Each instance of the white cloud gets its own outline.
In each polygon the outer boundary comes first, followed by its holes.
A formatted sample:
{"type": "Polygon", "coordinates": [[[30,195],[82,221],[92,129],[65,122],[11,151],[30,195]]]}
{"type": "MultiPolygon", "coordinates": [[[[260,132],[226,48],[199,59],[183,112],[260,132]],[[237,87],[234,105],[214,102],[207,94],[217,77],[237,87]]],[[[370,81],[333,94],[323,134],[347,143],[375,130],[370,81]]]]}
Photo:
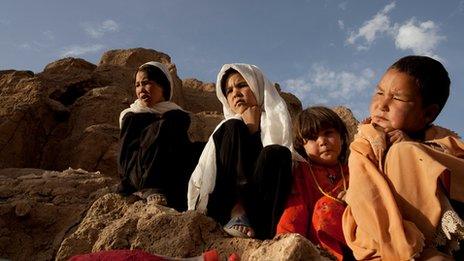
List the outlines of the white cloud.
{"type": "Polygon", "coordinates": [[[346,105],[350,107],[356,107],[356,102],[357,98],[370,92],[365,91],[374,85],[375,72],[370,68],[366,68],[358,72],[342,71],[335,71],[318,64],[314,64],[307,74],[297,78],[284,81],[284,88],[293,93],[302,100],[303,104],[308,105],[322,104],[331,105],[346,105]]]}
{"type": "Polygon", "coordinates": [[[447,38],[438,34],[439,28],[433,21],[418,22],[413,18],[404,24],[399,27],[395,37],[395,42],[396,48],[403,50],[413,50],[414,54],[423,55],[428,55],[432,56],[440,41],[441,42],[447,38]]]}
{"type": "Polygon", "coordinates": [[[439,27],[434,22],[429,20],[424,22],[417,21],[414,17],[403,23],[396,23],[392,25],[388,13],[395,8],[395,1],[387,5],[372,18],[364,23],[363,26],[356,31],[351,31],[349,36],[346,40],[347,44],[355,45],[358,51],[368,50],[373,42],[380,36],[386,35],[392,38],[395,42],[395,48],[402,50],[411,50],[414,54],[431,56],[439,59],[439,57],[434,53],[440,42],[446,39],[446,37],[439,34],[439,27]]]}
{"type": "Polygon", "coordinates": [[[76,56],[80,56],[88,53],[92,53],[97,52],[103,49],[104,47],[103,45],[99,44],[95,44],[93,45],[89,45],[85,46],[79,45],[74,45],[66,47],[64,47],[60,53],[60,57],[76,56]]]}
{"type": "Polygon", "coordinates": [[[346,10],[347,5],[347,1],[343,2],[342,2],[337,6],[342,10],[346,10]]]}
{"type": "Polygon", "coordinates": [[[85,32],[94,38],[99,38],[103,36],[105,34],[111,32],[118,32],[119,30],[119,25],[113,20],[106,20],[99,24],[95,24],[87,23],[83,24],[85,32]]]}
{"type": "Polygon", "coordinates": [[[343,20],[338,20],[338,25],[341,30],[344,30],[345,26],[343,20]]]}
{"type": "Polygon", "coordinates": [[[28,43],[23,43],[18,46],[22,49],[29,50],[33,49],[32,48],[31,45],[28,43]]]}
{"type": "Polygon", "coordinates": [[[364,50],[369,48],[369,47],[374,41],[377,37],[383,33],[387,33],[391,31],[390,19],[387,14],[397,5],[394,1],[386,6],[371,19],[365,22],[361,28],[359,28],[357,32],[352,31],[346,41],[350,44],[355,45],[358,39],[364,40],[364,44],[358,44],[357,47],[358,50],[364,50]]]}

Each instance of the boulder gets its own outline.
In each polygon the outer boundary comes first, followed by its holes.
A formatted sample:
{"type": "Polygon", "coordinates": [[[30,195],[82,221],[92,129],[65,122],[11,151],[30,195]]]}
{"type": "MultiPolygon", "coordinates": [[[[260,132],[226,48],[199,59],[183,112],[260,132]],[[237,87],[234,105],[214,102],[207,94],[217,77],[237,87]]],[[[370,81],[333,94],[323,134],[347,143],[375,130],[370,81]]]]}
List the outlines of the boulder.
{"type": "Polygon", "coordinates": [[[53,260],[62,241],[80,222],[94,200],[114,189],[115,181],[96,172],[89,172],[81,170],[68,169],[62,172],[48,171],[37,169],[0,169],[0,257],[15,260],[53,260]]]}
{"type": "Polygon", "coordinates": [[[321,256],[321,252],[306,239],[299,235],[293,234],[279,236],[274,240],[260,240],[229,237],[213,219],[195,211],[189,211],[181,213],[169,208],[149,203],[134,196],[122,197],[116,194],[107,194],[94,202],[76,231],[70,235],[63,241],[57,254],[56,260],[67,260],[73,255],[107,250],[122,249],[142,249],[150,253],[173,257],[186,257],[199,256],[202,252],[212,249],[216,249],[223,260],[234,252],[244,260],[330,260],[321,256]]]}
{"type": "Polygon", "coordinates": [[[123,67],[128,68],[132,70],[132,76],[131,78],[133,83],[135,74],[134,74],[137,68],[144,63],[151,61],[156,61],[165,64],[168,68],[172,78],[174,84],[173,89],[173,96],[172,100],[176,103],[182,107],[185,105],[184,96],[182,88],[182,82],[179,78],[177,74],[177,70],[175,64],[171,63],[171,58],[166,54],[151,49],[139,48],[135,48],[133,49],[126,49],[110,50],[103,54],[99,63],[99,66],[110,65],[123,67]]]}
{"type": "Polygon", "coordinates": [[[353,142],[354,136],[357,132],[357,127],[359,123],[359,122],[354,116],[350,109],[346,107],[342,106],[337,106],[332,108],[339,116],[344,122],[347,128],[347,129],[349,136],[349,143],[353,142]]]}
{"type": "Polygon", "coordinates": [[[204,83],[196,79],[187,79],[183,81],[183,89],[185,101],[185,109],[194,113],[202,112],[207,111],[213,111],[217,112],[222,113],[222,105],[216,96],[215,87],[214,83],[204,83]]]}

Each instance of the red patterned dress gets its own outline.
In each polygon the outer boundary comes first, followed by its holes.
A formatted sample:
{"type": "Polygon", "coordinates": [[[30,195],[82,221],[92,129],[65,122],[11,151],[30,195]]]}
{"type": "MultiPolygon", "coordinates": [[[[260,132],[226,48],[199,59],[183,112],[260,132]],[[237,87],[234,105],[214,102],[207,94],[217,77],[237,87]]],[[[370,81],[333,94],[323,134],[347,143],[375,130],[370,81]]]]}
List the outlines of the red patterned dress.
{"type": "Polygon", "coordinates": [[[311,167],[308,162],[297,162],[294,167],[293,172],[293,189],[287,200],[285,209],[277,227],[277,234],[288,233],[298,233],[304,236],[315,244],[319,245],[327,250],[339,260],[343,260],[345,256],[351,252],[347,246],[343,235],[342,226],[342,217],[345,207],[345,203],[337,199],[338,195],[345,190],[348,185],[348,169],[347,165],[330,167],[318,165],[311,163],[311,167]]]}

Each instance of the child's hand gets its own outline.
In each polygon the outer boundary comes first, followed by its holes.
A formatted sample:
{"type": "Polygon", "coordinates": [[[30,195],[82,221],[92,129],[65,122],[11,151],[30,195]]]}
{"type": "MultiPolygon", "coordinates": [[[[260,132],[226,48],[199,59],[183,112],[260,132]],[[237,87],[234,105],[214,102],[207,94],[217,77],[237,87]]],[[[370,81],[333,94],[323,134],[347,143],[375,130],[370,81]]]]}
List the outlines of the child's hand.
{"type": "Polygon", "coordinates": [[[404,132],[400,130],[393,130],[386,133],[387,135],[387,140],[388,146],[390,146],[398,142],[407,141],[411,141],[412,139],[404,132]]]}
{"type": "Polygon", "coordinates": [[[257,106],[251,106],[246,109],[242,114],[242,118],[247,126],[249,130],[250,134],[256,133],[259,129],[260,123],[261,113],[261,109],[257,106]]]}

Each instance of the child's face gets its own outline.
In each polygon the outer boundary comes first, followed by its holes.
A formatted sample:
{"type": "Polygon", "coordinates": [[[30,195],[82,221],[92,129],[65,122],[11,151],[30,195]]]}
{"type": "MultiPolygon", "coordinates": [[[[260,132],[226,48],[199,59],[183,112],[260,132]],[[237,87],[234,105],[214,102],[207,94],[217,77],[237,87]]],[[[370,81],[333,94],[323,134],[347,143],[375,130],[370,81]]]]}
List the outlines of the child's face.
{"type": "Polygon", "coordinates": [[[328,128],[319,132],[317,136],[312,139],[307,139],[304,144],[304,148],[308,157],[313,161],[319,164],[329,166],[334,165],[338,163],[338,158],[341,152],[342,144],[341,138],[339,133],[336,129],[332,128],[328,128]]]}
{"type": "Polygon", "coordinates": [[[140,71],[136,73],[135,88],[136,95],[143,105],[147,107],[151,107],[157,103],[164,101],[163,90],[161,86],[155,82],[148,79],[147,75],[144,71],[140,71]]]}
{"type": "Polygon", "coordinates": [[[257,105],[257,102],[253,92],[246,81],[241,74],[237,73],[232,73],[228,78],[226,82],[225,94],[226,94],[227,101],[232,111],[237,114],[241,114],[248,108],[257,105]]]}
{"type": "Polygon", "coordinates": [[[381,127],[387,132],[394,130],[401,130],[407,133],[415,132],[424,128],[431,120],[425,108],[423,108],[422,97],[418,86],[413,78],[407,74],[400,72],[395,69],[390,69],[385,74],[380,81],[372,98],[370,106],[370,112],[371,122],[381,127]]]}

